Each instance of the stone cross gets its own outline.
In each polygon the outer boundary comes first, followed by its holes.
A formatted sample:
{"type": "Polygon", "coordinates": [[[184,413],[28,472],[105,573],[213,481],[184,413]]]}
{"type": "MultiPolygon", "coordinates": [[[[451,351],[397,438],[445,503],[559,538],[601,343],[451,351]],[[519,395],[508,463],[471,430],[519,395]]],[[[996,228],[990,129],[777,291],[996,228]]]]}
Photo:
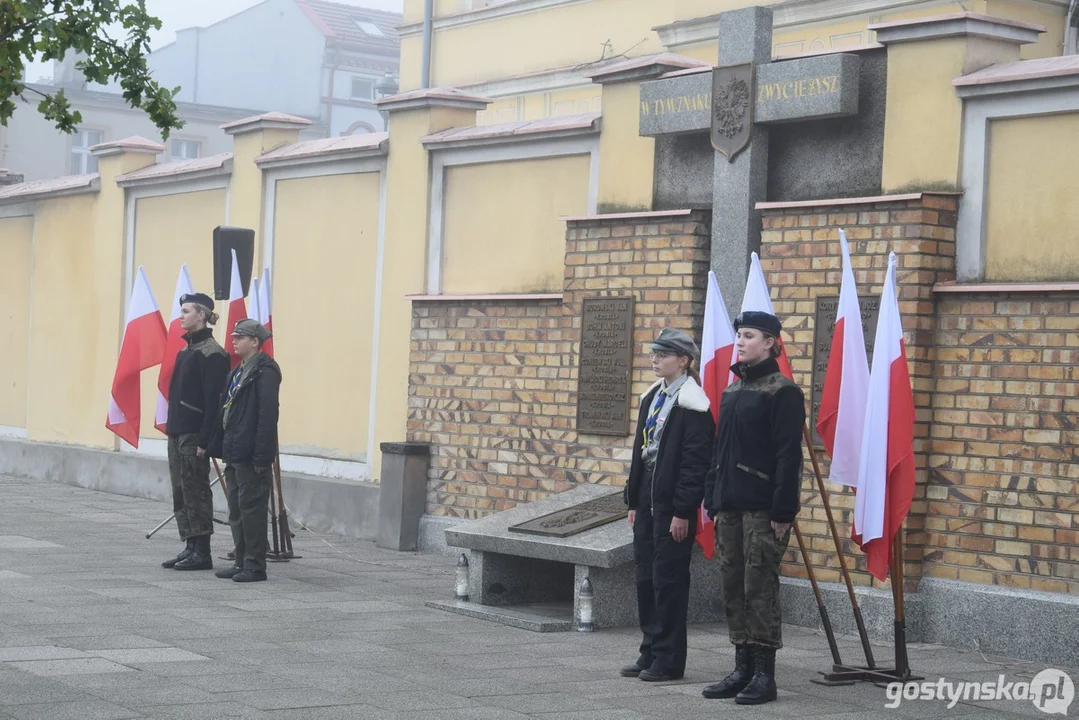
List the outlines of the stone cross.
{"type": "MultiPolygon", "coordinates": [[[[852,54],[831,54],[772,63],[773,11],[762,7],[750,7],[721,13],[719,20],[719,67],[752,63],[755,71],[754,120],[749,145],[731,160],[716,152],[714,162],[711,264],[733,317],[737,313],[744,290],[751,254],[760,247],[760,215],[755,205],[766,199],[768,162],[768,125],[854,115],[858,113],[860,57],[852,54]]],[[[652,137],[710,131],[712,123],[712,78],[710,73],[693,73],[642,83],[640,99],[640,135],[652,137]]]]}

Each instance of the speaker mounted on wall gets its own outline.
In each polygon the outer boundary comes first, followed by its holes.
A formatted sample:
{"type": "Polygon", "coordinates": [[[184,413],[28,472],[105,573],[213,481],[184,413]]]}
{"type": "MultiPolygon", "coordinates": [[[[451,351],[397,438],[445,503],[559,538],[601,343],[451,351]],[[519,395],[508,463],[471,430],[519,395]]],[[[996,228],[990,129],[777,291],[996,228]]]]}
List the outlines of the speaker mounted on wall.
{"type": "Polygon", "coordinates": [[[240,277],[244,296],[248,295],[252,275],[254,254],[254,229],[219,226],[213,229],[214,291],[214,300],[225,300],[229,298],[231,274],[231,251],[235,249],[239,268],[240,277]]]}

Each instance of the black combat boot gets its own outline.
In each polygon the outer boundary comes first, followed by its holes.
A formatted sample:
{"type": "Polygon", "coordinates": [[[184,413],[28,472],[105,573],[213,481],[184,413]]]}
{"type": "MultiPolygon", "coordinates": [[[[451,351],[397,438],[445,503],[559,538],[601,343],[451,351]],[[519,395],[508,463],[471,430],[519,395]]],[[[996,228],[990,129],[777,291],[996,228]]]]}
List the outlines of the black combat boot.
{"type": "Polygon", "coordinates": [[[241,571],[232,577],[232,581],[242,583],[263,581],[267,581],[267,575],[265,571],[249,570],[241,570],[241,571]]]}
{"type": "Polygon", "coordinates": [[[754,649],[754,664],[755,672],[748,686],[734,698],[737,704],[755,705],[770,702],[777,699],[777,689],[775,681],[775,661],[776,649],[756,645],[754,649]]]}
{"type": "Polygon", "coordinates": [[[162,563],[162,568],[171,569],[180,561],[184,560],[192,554],[195,548],[195,538],[188,538],[186,542],[186,547],[174,558],[167,560],[162,563]]]}
{"type": "Polygon", "coordinates": [[[622,667],[619,674],[623,677],[631,677],[635,678],[639,676],[641,672],[647,669],[651,666],[651,660],[649,656],[642,654],[634,664],[622,667]]]}
{"type": "Polygon", "coordinates": [[[208,570],[213,569],[212,558],[210,552],[210,535],[204,535],[195,538],[195,548],[193,553],[187,558],[182,561],[175,563],[174,570],[208,570]]]}
{"type": "Polygon", "coordinates": [[[710,699],[727,699],[735,697],[747,687],[752,679],[754,674],[753,664],[754,660],[753,646],[745,644],[735,645],[735,670],[718,683],[707,686],[702,692],[703,697],[710,699]]]}

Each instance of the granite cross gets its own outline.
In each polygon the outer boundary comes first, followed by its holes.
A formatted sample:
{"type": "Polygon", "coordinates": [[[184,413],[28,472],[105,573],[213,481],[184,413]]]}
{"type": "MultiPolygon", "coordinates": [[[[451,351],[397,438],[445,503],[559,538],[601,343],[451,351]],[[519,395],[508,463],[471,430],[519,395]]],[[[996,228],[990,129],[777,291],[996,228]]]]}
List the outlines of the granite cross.
{"type": "MultiPolygon", "coordinates": [[[[761,7],[751,7],[720,13],[718,67],[752,64],[755,76],[753,121],[748,145],[731,159],[717,152],[714,160],[711,264],[733,316],[740,306],[751,255],[760,245],[760,215],[755,205],[767,198],[768,125],[854,115],[858,114],[860,57],[853,54],[828,54],[772,63],[772,10],[761,7]]],[[[712,73],[695,72],[642,83],[640,98],[640,135],[653,137],[710,131],[713,116],[712,73]]]]}

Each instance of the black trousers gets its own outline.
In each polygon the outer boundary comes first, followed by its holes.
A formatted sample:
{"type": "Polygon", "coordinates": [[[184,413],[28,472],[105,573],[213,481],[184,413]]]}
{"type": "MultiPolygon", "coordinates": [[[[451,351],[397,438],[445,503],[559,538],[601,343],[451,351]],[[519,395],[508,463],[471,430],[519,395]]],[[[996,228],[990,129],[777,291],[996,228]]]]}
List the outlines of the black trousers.
{"type": "Polygon", "coordinates": [[[258,472],[249,464],[226,464],[224,475],[228,488],[227,497],[229,512],[229,521],[234,541],[235,566],[254,571],[265,571],[268,547],[267,532],[268,503],[273,472],[270,466],[258,472]]]}
{"type": "Polygon", "coordinates": [[[638,609],[643,640],[640,647],[642,667],[655,667],[677,677],[684,675],[687,656],[687,622],[690,582],[690,563],[696,528],[696,519],[691,517],[686,539],[676,543],[669,532],[673,515],[662,511],[653,517],[652,511],[646,508],[637,510],[633,531],[638,609]]]}

